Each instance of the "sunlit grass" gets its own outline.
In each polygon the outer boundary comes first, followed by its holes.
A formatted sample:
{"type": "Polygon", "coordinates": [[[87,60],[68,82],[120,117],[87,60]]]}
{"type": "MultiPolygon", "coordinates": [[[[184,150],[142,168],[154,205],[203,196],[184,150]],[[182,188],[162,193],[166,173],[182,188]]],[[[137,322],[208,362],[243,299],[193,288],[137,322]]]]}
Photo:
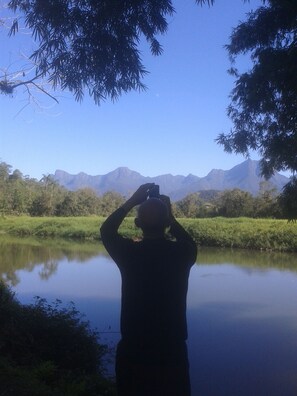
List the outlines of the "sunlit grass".
{"type": "MultiPolygon", "coordinates": [[[[285,220],[260,219],[242,218],[222,218],[190,219],[179,219],[182,225],[188,230],[199,246],[207,246],[241,248],[248,249],[283,251],[297,251],[297,225],[293,223],[289,223],[285,220]]],[[[0,234],[8,234],[18,236],[28,236],[52,238],[58,238],[95,241],[100,239],[100,227],[105,218],[96,216],[84,217],[31,217],[27,216],[13,217],[8,216],[0,218],[0,234]]],[[[134,220],[131,216],[124,220],[119,232],[128,237],[138,238],[141,234],[134,224],[134,220]]]]}

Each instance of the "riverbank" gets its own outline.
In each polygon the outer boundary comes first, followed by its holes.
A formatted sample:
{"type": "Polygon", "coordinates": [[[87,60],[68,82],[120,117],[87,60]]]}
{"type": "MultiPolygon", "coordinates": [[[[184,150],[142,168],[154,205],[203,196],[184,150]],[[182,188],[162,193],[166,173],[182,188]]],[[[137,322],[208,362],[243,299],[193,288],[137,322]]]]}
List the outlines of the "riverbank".
{"type": "MultiPolygon", "coordinates": [[[[297,224],[293,223],[289,223],[285,220],[238,218],[209,218],[207,219],[179,219],[180,223],[185,227],[195,240],[198,246],[242,248],[246,249],[280,251],[297,252],[297,224]]],[[[86,217],[49,217],[9,216],[0,218],[0,234],[14,235],[19,237],[28,236],[47,238],[59,238],[81,240],[100,240],[100,236],[99,229],[105,218],[96,216],[86,217]]],[[[139,238],[141,234],[138,229],[134,226],[134,219],[132,218],[126,218],[119,231],[124,235],[133,238],[139,238]]]]}

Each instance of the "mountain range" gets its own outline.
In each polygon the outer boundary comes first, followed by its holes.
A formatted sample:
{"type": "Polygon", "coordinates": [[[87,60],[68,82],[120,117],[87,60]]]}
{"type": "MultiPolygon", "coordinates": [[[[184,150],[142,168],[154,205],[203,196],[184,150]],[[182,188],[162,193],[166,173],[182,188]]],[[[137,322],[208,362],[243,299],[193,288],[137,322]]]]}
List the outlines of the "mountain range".
{"type": "MultiPolygon", "coordinates": [[[[100,175],[92,176],[82,172],[75,175],[66,172],[62,170],[56,170],[53,178],[61,185],[70,190],[75,191],[82,188],[92,188],[99,196],[108,191],[117,192],[124,196],[128,197],[143,183],[153,182],[160,185],[160,192],[169,196],[174,201],[184,198],[188,194],[200,191],[209,190],[222,190],[238,188],[256,195],[259,190],[260,182],[265,180],[260,173],[260,165],[259,161],[249,159],[235,166],[229,170],[213,169],[204,177],[200,177],[190,174],[186,176],[178,175],[166,174],[154,177],[147,177],[126,167],[120,167],[104,175],[100,175]]],[[[289,180],[286,176],[276,173],[269,181],[271,185],[280,191],[289,180]]]]}

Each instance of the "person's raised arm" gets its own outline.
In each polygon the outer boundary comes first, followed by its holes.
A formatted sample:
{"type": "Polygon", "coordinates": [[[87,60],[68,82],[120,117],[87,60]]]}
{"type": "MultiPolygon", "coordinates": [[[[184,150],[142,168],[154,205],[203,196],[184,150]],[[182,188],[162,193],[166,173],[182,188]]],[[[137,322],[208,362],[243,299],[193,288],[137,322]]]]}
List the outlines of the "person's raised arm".
{"type": "Polygon", "coordinates": [[[197,246],[195,242],[188,232],[183,228],[181,224],[177,221],[173,214],[170,199],[168,196],[162,195],[161,194],[160,198],[166,205],[168,209],[168,211],[170,226],[169,233],[178,241],[185,242],[189,247],[190,252],[191,250],[191,254],[195,261],[197,254],[197,246]]]}

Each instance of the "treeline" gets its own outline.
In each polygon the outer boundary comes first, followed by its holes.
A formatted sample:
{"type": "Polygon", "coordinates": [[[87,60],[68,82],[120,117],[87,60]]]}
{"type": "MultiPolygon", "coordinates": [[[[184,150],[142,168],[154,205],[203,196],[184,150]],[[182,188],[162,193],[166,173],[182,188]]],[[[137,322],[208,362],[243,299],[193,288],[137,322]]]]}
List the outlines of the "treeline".
{"type": "Polygon", "coordinates": [[[124,197],[117,193],[113,192],[108,192],[99,197],[92,189],[84,188],[77,191],[70,191],[59,185],[51,176],[45,175],[40,181],[25,176],[18,170],[11,171],[11,166],[1,161],[0,166],[0,214],[5,215],[17,215],[26,214],[32,216],[75,216],[96,215],[107,216],[124,202],[124,197]]]}
{"type": "Polygon", "coordinates": [[[218,217],[216,216],[232,218],[240,217],[263,218],[286,218],[282,201],[276,190],[266,182],[261,183],[258,196],[254,196],[248,192],[239,189],[235,189],[222,191],[215,191],[205,201],[204,192],[198,192],[189,195],[174,204],[175,213],[177,217],[196,218],[218,217]]]}
{"type": "MultiPolygon", "coordinates": [[[[61,216],[61,217],[94,215],[107,216],[123,203],[126,198],[115,192],[108,192],[99,197],[91,188],[85,188],[74,191],[70,191],[61,186],[50,176],[43,176],[40,181],[25,176],[18,170],[12,170],[11,166],[4,162],[0,162],[0,215],[19,215],[24,214],[32,216],[61,216]]],[[[286,218],[286,208],[276,190],[267,182],[263,182],[260,186],[259,193],[256,197],[249,193],[240,189],[226,190],[222,192],[216,191],[203,191],[191,194],[173,204],[173,211],[177,217],[196,218],[214,217],[218,216],[229,217],[278,218],[286,218]]]]}

